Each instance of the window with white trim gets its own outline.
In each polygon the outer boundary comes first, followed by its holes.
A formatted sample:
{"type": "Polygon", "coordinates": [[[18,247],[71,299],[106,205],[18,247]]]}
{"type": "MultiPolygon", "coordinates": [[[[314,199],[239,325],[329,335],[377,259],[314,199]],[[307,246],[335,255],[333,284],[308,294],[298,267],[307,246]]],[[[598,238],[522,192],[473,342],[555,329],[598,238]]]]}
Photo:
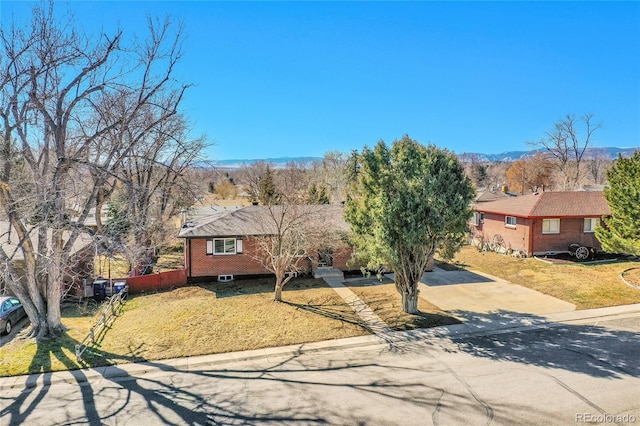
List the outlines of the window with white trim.
{"type": "Polygon", "coordinates": [[[478,226],[483,223],[484,219],[484,213],[482,212],[474,211],[470,220],[472,225],[477,226],[478,226]]]}
{"type": "Polygon", "coordinates": [[[600,218],[584,218],[584,228],[583,228],[585,233],[591,233],[595,232],[595,228],[599,226],[600,224],[600,218]]]}
{"type": "Polygon", "coordinates": [[[234,238],[222,238],[218,239],[212,239],[206,241],[206,255],[223,255],[241,253],[242,251],[242,241],[234,238]]]}
{"type": "Polygon", "coordinates": [[[560,219],[543,219],[542,226],[542,233],[545,234],[558,234],[560,231],[560,219]]]}
{"type": "Polygon", "coordinates": [[[505,226],[510,227],[516,227],[516,223],[517,223],[516,217],[512,216],[505,216],[505,226]]]}

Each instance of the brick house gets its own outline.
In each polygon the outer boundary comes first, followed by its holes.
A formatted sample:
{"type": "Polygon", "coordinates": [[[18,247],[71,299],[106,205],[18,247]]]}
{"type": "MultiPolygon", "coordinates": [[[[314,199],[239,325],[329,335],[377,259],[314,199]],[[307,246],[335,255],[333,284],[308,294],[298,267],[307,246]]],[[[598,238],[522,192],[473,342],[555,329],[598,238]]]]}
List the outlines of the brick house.
{"type": "MultiPolygon", "coordinates": [[[[273,275],[259,260],[259,240],[273,233],[269,228],[273,226],[273,221],[267,217],[270,207],[253,205],[244,207],[217,208],[208,215],[196,217],[184,223],[181,228],[178,237],[184,239],[184,257],[187,280],[192,281],[216,279],[224,281],[247,276],[273,275]]],[[[300,271],[310,273],[322,267],[331,267],[346,271],[351,269],[346,265],[351,256],[352,250],[345,242],[338,246],[328,247],[321,247],[301,253],[297,266],[300,271]]],[[[321,221],[321,228],[327,233],[348,233],[350,228],[343,218],[343,207],[335,205],[301,206],[310,211],[309,220],[321,221]]]]}
{"type": "MultiPolygon", "coordinates": [[[[64,279],[61,290],[63,295],[82,297],[84,293],[84,281],[93,279],[94,273],[94,263],[96,250],[93,237],[85,233],[81,233],[76,240],[72,247],[67,266],[66,265],[64,279]]],[[[24,256],[16,234],[9,222],[0,220],[0,247],[10,260],[14,272],[22,279],[26,268],[24,256]]],[[[38,234],[34,231],[31,236],[34,247],[38,247],[38,234]]],[[[1,275],[0,278],[0,292],[5,291],[5,284],[1,275]]]]}
{"type": "Polygon", "coordinates": [[[523,250],[527,255],[567,252],[570,244],[578,244],[585,247],[593,247],[596,251],[601,251],[601,246],[595,235],[594,230],[599,224],[602,216],[611,215],[610,209],[602,191],[565,191],[563,192],[544,192],[514,197],[504,197],[493,201],[477,202],[472,206],[471,232],[474,242],[482,241],[501,246],[503,250],[523,250]]]}

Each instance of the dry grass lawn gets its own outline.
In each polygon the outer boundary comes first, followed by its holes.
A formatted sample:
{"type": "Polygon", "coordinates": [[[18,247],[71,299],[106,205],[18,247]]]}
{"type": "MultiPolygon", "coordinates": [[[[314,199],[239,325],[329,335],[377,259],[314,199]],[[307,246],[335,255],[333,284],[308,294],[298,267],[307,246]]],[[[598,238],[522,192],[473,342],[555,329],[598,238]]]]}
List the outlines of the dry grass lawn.
{"type": "Polygon", "coordinates": [[[185,287],[168,292],[132,297],[125,305],[123,313],[117,318],[96,348],[90,348],[86,353],[86,364],[81,365],[76,362],[74,350],[76,344],[84,338],[95,319],[89,316],[80,316],[76,308],[65,311],[63,322],[69,329],[66,335],[55,341],[40,343],[16,339],[0,349],[0,376],[72,369],[88,366],[93,367],[112,364],[237,351],[357,336],[368,334],[351,308],[323,280],[297,279],[286,285],[283,295],[284,303],[273,302],[273,279],[266,279],[185,287]]]}
{"type": "Polygon", "coordinates": [[[365,280],[350,281],[346,283],[348,287],[374,311],[391,329],[399,331],[421,328],[426,328],[459,323],[457,319],[447,314],[436,306],[421,298],[420,297],[418,307],[421,313],[417,315],[406,314],[402,310],[401,297],[395,288],[395,285],[387,279],[380,283],[377,279],[365,280]]]}
{"type": "Polygon", "coordinates": [[[577,309],[586,309],[640,303],[640,291],[625,285],[620,275],[624,270],[634,267],[640,267],[640,262],[626,261],[621,261],[610,263],[588,264],[549,264],[533,258],[520,259],[490,252],[478,252],[474,247],[466,246],[456,256],[454,260],[456,265],[486,273],[535,290],[575,304],[577,309]]]}
{"type": "Polygon", "coordinates": [[[631,270],[627,271],[624,275],[625,280],[631,284],[638,286],[640,286],[640,265],[639,267],[631,270]]]}
{"type": "Polygon", "coordinates": [[[157,359],[246,350],[356,336],[367,334],[350,307],[329,287],[322,280],[306,279],[294,280],[286,286],[282,296],[286,303],[273,302],[273,279],[221,283],[182,288],[166,293],[160,293],[132,299],[126,306],[125,312],[101,344],[100,350],[107,352],[117,352],[123,355],[151,359],[157,359]]]}

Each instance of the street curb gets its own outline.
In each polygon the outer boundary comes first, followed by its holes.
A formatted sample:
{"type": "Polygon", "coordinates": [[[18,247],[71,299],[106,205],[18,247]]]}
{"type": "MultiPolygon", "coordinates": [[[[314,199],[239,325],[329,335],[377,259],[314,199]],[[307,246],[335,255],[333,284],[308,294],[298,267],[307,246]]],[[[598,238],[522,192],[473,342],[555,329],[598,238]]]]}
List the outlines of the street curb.
{"type": "Polygon", "coordinates": [[[0,392],[16,388],[29,389],[40,385],[45,386],[62,383],[83,385],[93,380],[124,379],[159,373],[174,372],[186,373],[200,370],[206,367],[221,366],[230,363],[272,358],[276,359],[304,354],[374,347],[387,348],[391,345],[419,342],[427,342],[432,339],[475,337],[561,327],[575,323],[589,323],[610,319],[631,317],[640,315],[640,304],[620,306],[542,315],[540,320],[531,320],[525,315],[505,323],[489,323],[480,327],[472,321],[459,324],[390,333],[382,336],[370,335],[255,350],[169,359],[131,364],[120,364],[111,366],[0,378],[0,392]]]}

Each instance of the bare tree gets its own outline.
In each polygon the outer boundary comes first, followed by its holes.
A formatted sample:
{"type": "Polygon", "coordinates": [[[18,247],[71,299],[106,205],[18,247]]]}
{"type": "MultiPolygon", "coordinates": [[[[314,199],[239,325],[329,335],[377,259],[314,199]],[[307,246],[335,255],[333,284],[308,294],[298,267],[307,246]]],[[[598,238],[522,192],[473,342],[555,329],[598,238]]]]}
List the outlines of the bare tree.
{"type": "Polygon", "coordinates": [[[602,127],[602,122],[594,122],[592,113],[582,116],[581,121],[584,129],[580,132],[580,127],[573,114],[565,116],[565,119],[560,121],[555,124],[553,129],[547,132],[545,138],[532,144],[549,154],[555,161],[557,167],[563,180],[563,190],[571,190],[578,186],[581,178],[581,167],[583,158],[587,149],[593,141],[593,133],[602,127]]]}
{"type": "Polygon", "coordinates": [[[332,213],[341,217],[342,211],[339,206],[317,206],[286,203],[277,205],[259,206],[253,206],[258,212],[255,219],[262,229],[261,236],[257,237],[258,252],[253,258],[258,261],[268,270],[275,274],[275,283],[274,300],[282,302],[282,291],[285,285],[294,277],[297,272],[309,270],[311,259],[310,253],[321,248],[335,248],[340,242],[340,231],[332,227],[326,227],[332,213]]]}
{"type": "Polygon", "coordinates": [[[4,251],[0,260],[10,278],[8,285],[23,303],[32,325],[31,334],[38,339],[56,336],[63,330],[60,308],[61,289],[70,258],[81,235],[87,231],[83,223],[122,169],[140,139],[123,137],[127,130],[147,121],[147,129],[155,129],[175,115],[187,85],[177,83],[173,76],[176,65],[181,57],[181,31],[168,20],[159,21],[148,19],[149,35],[142,43],[124,46],[122,30],[111,34],[102,33],[96,37],[86,36],[75,30],[72,15],[61,21],[54,18],[54,2],[34,7],[31,25],[14,25],[0,30],[2,49],[0,72],[0,129],[2,133],[0,165],[0,205],[19,241],[11,253],[4,251]],[[23,271],[13,262],[19,251],[24,259],[23,271]],[[119,135],[109,141],[108,135],[119,135]]]}
{"type": "Polygon", "coordinates": [[[606,181],[606,173],[608,169],[612,166],[613,160],[606,155],[605,153],[601,152],[595,152],[590,158],[586,160],[586,165],[588,172],[588,182],[597,185],[604,185],[606,181]]]}
{"type": "Polygon", "coordinates": [[[482,188],[486,186],[489,180],[488,169],[488,162],[482,160],[478,154],[468,153],[463,153],[457,156],[464,166],[466,174],[469,176],[476,188],[482,188]]]}
{"type": "Polygon", "coordinates": [[[133,242],[144,251],[151,246],[162,245],[169,231],[168,221],[179,213],[182,208],[191,207],[196,195],[190,181],[186,178],[186,173],[193,165],[206,145],[203,138],[191,139],[187,136],[189,128],[183,115],[177,114],[160,121],[151,112],[144,117],[146,121],[139,124],[137,128],[130,126],[125,134],[126,139],[122,145],[131,147],[119,172],[119,180],[126,183],[121,190],[126,194],[123,198],[127,200],[127,216],[132,226],[133,242]],[[155,122],[152,127],[145,125],[147,121],[155,122]]]}
{"type": "Polygon", "coordinates": [[[307,196],[309,185],[309,172],[306,164],[301,162],[289,161],[285,166],[274,171],[275,175],[274,180],[276,192],[285,196],[288,202],[303,203],[307,196]]]}
{"type": "Polygon", "coordinates": [[[250,164],[243,164],[237,172],[238,179],[238,183],[242,185],[252,201],[258,201],[261,197],[261,186],[265,174],[268,167],[273,169],[273,164],[261,160],[250,164]]]}

